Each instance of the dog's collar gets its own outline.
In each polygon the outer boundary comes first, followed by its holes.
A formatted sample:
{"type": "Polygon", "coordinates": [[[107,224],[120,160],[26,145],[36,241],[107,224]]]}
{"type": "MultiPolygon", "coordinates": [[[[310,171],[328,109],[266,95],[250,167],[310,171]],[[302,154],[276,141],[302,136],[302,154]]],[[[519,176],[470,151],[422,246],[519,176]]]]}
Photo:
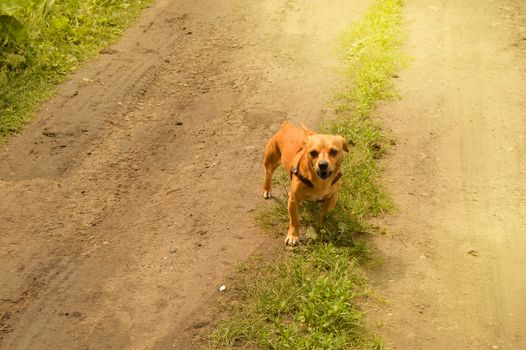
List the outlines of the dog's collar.
{"type": "Polygon", "coordinates": [[[340,174],[339,172],[333,180],[331,184],[332,185],[334,185],[342,176],[341,172],[340,174]]]}
{"type": "MultiPolygon", "coordinates": [[[[291,180],[293,175],[294,175],[302,182],[308,186],[312,188],[314,188],[314,184],[307,178],[302,175],[299,170],[300,163],[299,160],[296,166],[297,167],[291,167],[290,172],[290,174],[291,180]]],[[[331,186],[335,184],[342,176],[342,174],[338,173],[331,183],[331,186]]]]}
{"type": "Polygon", "coordinates": [[[298,160],[297,166],[295,167],[291,167],[290,172],[290,176],[292,180],[292,176],[295,175],[301,181],[308,186],[312,188],[314,188],[314,186],[312,182],[301,174],[299,171],[300,162],[298,160]]]}

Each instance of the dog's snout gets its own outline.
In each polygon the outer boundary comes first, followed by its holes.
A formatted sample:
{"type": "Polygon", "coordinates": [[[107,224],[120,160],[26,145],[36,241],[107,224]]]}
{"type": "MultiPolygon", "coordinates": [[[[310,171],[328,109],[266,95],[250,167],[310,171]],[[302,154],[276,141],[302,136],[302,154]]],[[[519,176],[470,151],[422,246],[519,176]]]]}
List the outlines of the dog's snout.
{"type": "Polygon", "coordinates": [[[324,160],[321,160],[318,164],[320,170],[327,170],[329,164],[328,161],[324,160]]]}

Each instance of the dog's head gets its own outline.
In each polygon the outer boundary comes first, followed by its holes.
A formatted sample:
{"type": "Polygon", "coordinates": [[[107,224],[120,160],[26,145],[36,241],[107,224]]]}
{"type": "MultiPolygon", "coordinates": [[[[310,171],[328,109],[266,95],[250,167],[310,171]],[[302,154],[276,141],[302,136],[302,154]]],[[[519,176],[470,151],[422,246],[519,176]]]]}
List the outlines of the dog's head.
{"type": "Polygon", "coordinates": [[[309,167],[314,170],[316,174],[321,180],[325,180],[338,171],[343,161],[344,153],[349,152],[348,146],[346,140],[342,137],[338,135],[316,134],[306,134],[307,137],[304,149],[308,160],[309,167]]]}

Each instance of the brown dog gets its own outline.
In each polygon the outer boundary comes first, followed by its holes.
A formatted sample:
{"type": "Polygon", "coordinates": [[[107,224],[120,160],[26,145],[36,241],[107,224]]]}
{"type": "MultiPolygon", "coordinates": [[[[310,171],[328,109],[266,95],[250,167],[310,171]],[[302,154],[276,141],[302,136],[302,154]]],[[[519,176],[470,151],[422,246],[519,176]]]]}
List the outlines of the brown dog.
{"type": "Polygon", "coordinates": [[[306,200],[311,201],[322,200],[324,204],[321,216],[323,220],[328,212],[333,209],[339,196],[340,180],[341,175],[339,171],[344,156],[344,152],[348,152],[347,142],[343,137],[336,135],[317,134],[303,126],[299,128],[295,127],[289,122],[283,122],[279,130],[269,141],[266,147],[264,157],[265,179],[263,187],[263,197],[267,200],[270,196],[272,174],[281,162],[286,171],[290,172],[291,182],[291,188],[288,200],[289,226],[285,244],[296,245],[299,238],[299,208],[302,201],[306,200]]]}

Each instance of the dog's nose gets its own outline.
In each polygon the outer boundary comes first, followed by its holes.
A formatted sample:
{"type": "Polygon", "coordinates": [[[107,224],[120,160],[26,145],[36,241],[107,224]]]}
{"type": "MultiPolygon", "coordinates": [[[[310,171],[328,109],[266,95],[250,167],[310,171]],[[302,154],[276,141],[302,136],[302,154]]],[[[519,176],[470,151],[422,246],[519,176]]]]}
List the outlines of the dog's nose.
{"type": "Polygon", "coordinates": [[[327,170],[329,163],[327,162],[329,161],[323,160],[318,163],[319,169],[323,171],[323,170],[327,170]]]}

